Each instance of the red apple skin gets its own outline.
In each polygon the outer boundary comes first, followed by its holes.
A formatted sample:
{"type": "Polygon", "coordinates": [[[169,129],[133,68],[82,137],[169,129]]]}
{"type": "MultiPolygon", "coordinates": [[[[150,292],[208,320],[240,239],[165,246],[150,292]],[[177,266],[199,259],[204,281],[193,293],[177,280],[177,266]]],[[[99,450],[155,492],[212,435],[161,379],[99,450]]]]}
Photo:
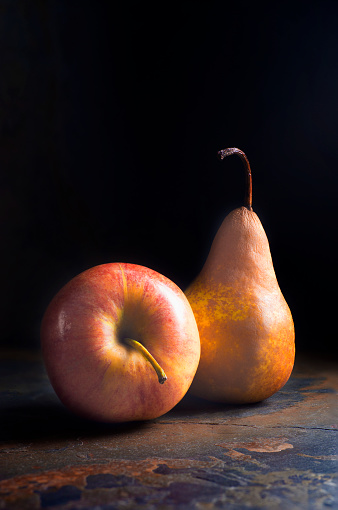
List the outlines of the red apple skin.
{"type": "Polygon", "coordinates": [[[118,422],[153,419],[164,414],[174,407],[186,393],[192,382],[200,359],[200,343],[198,330],[190,304],[181,289],[169,279],[153,270],[139,265],[122,263],[108,263],[88,269],[74,278],[59,291],[49,305],[43,317],[41,328],[41,345],[44,362],[51,383],[56,393],[65,406],[78,415],[97,421],[108,422],[118,422]],[[129,337],[142,343],[165,371],[168,379],[161,385],[153,367],[138,350],[122,342],[129,337]]]}

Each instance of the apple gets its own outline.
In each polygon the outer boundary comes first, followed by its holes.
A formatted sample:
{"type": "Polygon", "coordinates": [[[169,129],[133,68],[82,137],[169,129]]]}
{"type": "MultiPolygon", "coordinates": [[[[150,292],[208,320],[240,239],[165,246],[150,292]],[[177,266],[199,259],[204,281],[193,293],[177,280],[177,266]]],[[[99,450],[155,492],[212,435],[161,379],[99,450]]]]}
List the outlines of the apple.
{"type": "Polygon", "coordinates": [[[151,269],[138,265],[126,263],[109,263],[96,266],[77,275],[64,286],[51,301],[43,317],[41,327],[41,349],[44,362],[51,384],[62,403],[74,413],[93,420],[105,422],[118,422],[153,419],[164,414],[174,407],[186,393],[192,382],[200,359],[200,343],[198,330],[192,309],[183,291],[168,278],[151,269]]]}

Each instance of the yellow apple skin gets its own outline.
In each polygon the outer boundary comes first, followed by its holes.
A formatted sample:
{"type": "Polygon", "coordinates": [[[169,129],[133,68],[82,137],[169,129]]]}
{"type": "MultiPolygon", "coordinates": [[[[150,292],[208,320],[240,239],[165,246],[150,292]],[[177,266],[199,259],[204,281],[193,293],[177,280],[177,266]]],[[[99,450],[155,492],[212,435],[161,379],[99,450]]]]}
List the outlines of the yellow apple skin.
{"type": "Polygon", "coordinates": [[[41,327],[41,347],[46,370],[56,393],[65,406],[77,414],[93,420],[105,422],[118,422],[153,419],[162,415],[174,407],[186,393],[190,386],[198,366],[200,355],[200,341],[196,322],[188,300],[179,287],[166,277],[148,268],[134,264],[110,263],[93,267],[75,277],[59,291],[46,310],[41,327]],[[166,373],[168,379],[161,385],[153,367],[140,352],[124,342],[124,338],[131,338],[141,343],[150,353],[166,373]]]}

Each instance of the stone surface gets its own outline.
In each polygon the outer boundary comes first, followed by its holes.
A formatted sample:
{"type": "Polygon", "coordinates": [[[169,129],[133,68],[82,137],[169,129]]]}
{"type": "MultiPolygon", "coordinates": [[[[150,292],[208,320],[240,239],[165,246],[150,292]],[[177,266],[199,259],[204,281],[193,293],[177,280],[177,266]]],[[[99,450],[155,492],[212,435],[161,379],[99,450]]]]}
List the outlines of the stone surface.
{"type": "Polygon", "coordinates": [[[276,509],[306,509],[338,508],[338,415],[337,411],[338,363],[303,358],[297,359],[291,379],[282,390],[263,403],[246,406],[227,406],[214,404],[188,395],[170,412],[160,418],[148,422],[111,425],[92,423],[75,417],[64,408],[53,392],[38,353],[2,352],[0,358],[0,411],[1,415],[0,470],[0,509],[67,509],[108,510],[131,509],[196,510],[257,508],[276,509]]]}

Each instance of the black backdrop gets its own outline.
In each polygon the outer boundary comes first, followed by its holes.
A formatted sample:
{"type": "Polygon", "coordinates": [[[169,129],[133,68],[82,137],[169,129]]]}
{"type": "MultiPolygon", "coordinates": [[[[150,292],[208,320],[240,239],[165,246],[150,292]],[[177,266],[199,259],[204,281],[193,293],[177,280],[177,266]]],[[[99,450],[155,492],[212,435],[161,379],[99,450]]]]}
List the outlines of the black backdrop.
{"type": "Polygon", "coordinates": [[[0,74],[1,240],[1,343],[16,348],[39,348],[39,325],[45,308],[55,292],[73,276],[91,266],[106,262],[122,261],[142,264],[161,272],[184,288],[200,270],[220,222],[231,209],[242,204],[245,183],[241,161],[235,156],[220,163],[215,155],[219,149],[235,145],[247,153],[253,172],[253,206],[266,229],[280,286],[294,314],[298,350],[334,354],[336,350],[336,196],[338,156],[337,130],[338,126],[338,5],[336,1],[233,2],[121,2],[122,7],[108,1],[30,0],[0,1],[0,6],[0,74]]]}

